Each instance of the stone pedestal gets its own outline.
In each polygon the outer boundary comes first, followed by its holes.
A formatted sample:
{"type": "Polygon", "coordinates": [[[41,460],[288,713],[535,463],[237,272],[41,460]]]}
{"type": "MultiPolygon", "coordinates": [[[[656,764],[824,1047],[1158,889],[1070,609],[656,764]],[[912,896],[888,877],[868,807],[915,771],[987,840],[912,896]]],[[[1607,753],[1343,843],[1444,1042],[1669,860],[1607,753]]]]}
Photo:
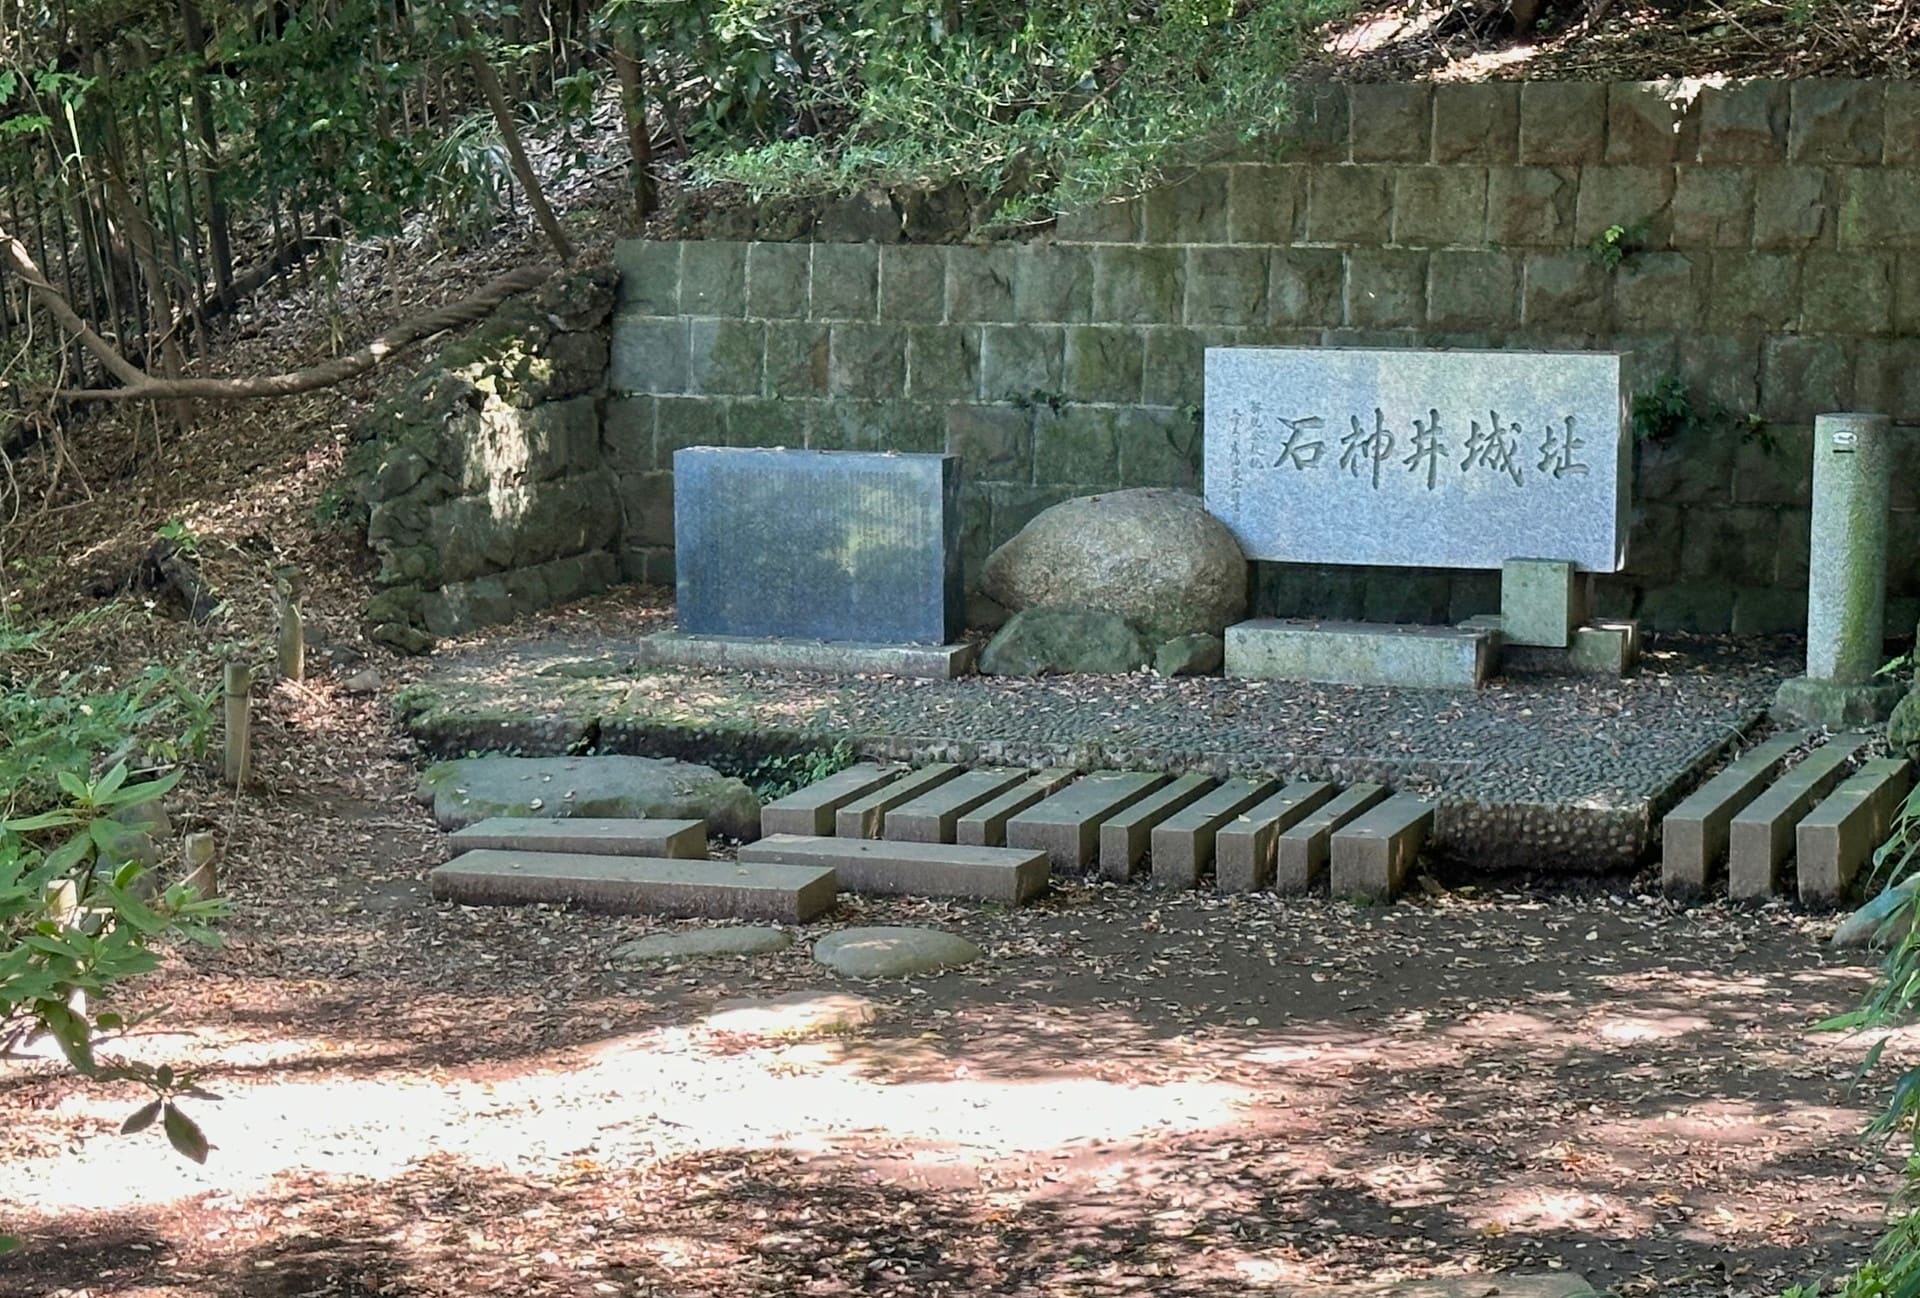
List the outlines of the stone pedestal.
{"type": "Polygon", "coordinates": [[[1570,644],[1574,631],[1584,619],[1585,580],[1570,562],[1530,558],[1509,558],[1502,565],[1500,627],[1508,644],[1565,649],[1570,644]]]}
{"type": "Polygon", "coordinates": [[[1815,424],[1808,619],[1808,666],[1806,676],[1783,683],[1774,710],[1800,722],[1836,727],[1884,722],[1904,691],[1897,685],[1875,679],[1883,657],[1888,502],[1891,471],[1891,422],[1885,415],[1849,414],[1819,415],[1815,424]]]}

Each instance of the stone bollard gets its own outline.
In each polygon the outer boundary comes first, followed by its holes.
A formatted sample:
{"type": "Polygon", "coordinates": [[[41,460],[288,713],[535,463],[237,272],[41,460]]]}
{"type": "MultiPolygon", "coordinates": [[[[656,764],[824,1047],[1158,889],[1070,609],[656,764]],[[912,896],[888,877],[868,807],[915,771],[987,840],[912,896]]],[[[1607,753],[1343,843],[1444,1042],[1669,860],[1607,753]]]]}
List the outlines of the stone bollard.
{"type": "Polygon", "coordinates": [[[1884,661],[1884,622],[1891,456],[1891,420],[1885,415],[1848,413],[1820,415],[1815,423],[1808,618],[1808,674],[1782,683],[1774,710],[1797,722],[1839,728],[1884,722],[1904,691],[1898,684],[1875,678],[1884,661]]]}

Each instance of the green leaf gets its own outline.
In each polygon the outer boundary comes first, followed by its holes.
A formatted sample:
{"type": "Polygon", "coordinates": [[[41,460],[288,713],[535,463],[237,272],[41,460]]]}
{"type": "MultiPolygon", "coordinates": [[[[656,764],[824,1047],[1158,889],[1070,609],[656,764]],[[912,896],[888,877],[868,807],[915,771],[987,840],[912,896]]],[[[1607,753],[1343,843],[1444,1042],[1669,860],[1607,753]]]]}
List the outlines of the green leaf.
{"type": "Polygon", "coordinates": [[[80,817],[70,811],[55,811],[0,823],[0,828],[19,834],[28,834],[52,828],[66,827],[79,823],[80,817]]]}
{"type": "Polygon", "coordinates": [[[0,1235],[0,1256],[17,1251],[21,1246],[21,1241],[18,1236],[6,1235],[0,1235]]]}
{"type": "Polygon", "coordinates": [[[138,1109],[123,1122],[120,1132],[124,1135],[134,1134],[149,1128],[160,1115],[164,1102],[156,1099],[138,1109]]]}
{"type": "Polygon", "coordinates": [[[84,1019],[73,1013],[64,1002],[43,999],[36,1004],[37,1016],[59,1046],[70,1065],[77,1071],[91,1076],[96,1070],[96,1065],[92,1056],[89,1027],[84,1019]]]}
{"type": "Polygon", "coordinates": [[[99,799],[100,804],[118,809],[150,802],[170,791],[178,784],[184,773],[183,769],[177,768],[157,778],[122,788],[99,799]]]}
{"type": "Polygon", "coordinates": [[[99,801],[112,796],[125,782],[129,769],[125,761],[117,763],[100,781],[93,791],[94,800],[99,801]]]}
{"type": "Polygon", "coordinates": [[[85,782],[76,774],[69,770],[63,769],[57,772],[57,780],[61,789],[76,801],[90,801],[89,791],[85,782]]]}
{"type": "Polygon", "coordinates": [[[204,1164],[209,1152],[209,1145],[200,1128],[175,1105],[170,1101],[163,1104],[163,1127],[168,1140],[179,1153],[197,1163],[204,1164]]]}

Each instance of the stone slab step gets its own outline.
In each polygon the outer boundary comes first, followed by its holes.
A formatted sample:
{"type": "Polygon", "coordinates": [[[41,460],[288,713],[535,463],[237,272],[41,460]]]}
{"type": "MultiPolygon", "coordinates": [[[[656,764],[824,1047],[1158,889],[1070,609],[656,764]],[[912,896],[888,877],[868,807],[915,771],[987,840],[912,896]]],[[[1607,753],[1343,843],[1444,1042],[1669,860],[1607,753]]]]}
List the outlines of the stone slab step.
{"type": "Polygon", "coordinates": [[[1099,828],[1113,816],[1170,781],[1166,774],[1106,771],[1084,776],[1054,795],[1013,817],[1007,824],[1006,840],[1009,847],[1045,850],[1055,871],[1082,873],[1097,859],[1099,828]]]}
{"type": "Polygon", "coordinates": [[[829,867],[845,890],[863,894],[963,898],[1019,905],[1047,889],[1050,873],[1048,859],[1043,851],[957,845],[776,835],[742,847],[741,861],[829,867]]]}
{"type": "Polygon", "coordinates": [[[1152,829],[1150,851],[1151,880],[1156,887],[1187,890],[1198,886],[1203,872],[1212,864],[1218,830],[1252,806],[1268,797],[1279,785],[1272,779],[1231,779],[1152,829]]]}
{"type": "Polygon", "coordinates": [[[1333,833],[1387,798],[1389,792],[1379,784],[1362,783],[1351,786],[1300,821],[1280,832],[1275,841],[1275,891],[1284,894],[1303,894],[1312,890],[1329,866],[1333,833]]]}
{"type": "Polygon", "coordinates": [[[968,642],[938,645],[821,641],[668,631],[641,638],[636,648],[636,660],[642,664],[728,670],[819,672],[837,674],[877,674],[945,680],[971,672],[977,647],[968,642]]]}
{"type": "Polygon", "coordinates": [[[885,813],[883,837],[890,840],[929,843],[954,843],[961,816],[1027,780],[1025,771],[989,768],[968,771],[885,813]]]}
{"type": "Polygon", "coordinates": [[[1796,827],[1801,819],[1846,775],[1848,766],[1867,739],[1862,735],[1842,735],[1836,736],[1789,769],[1733,817],[1729,827],[1728,891],[1734,899],[1754,900],[1772,897],[1780,888],[1782,866],[1794,851],[1796,827]]]}
{"type": "Polygon", "coordinates": [[[838,809],[899,778],[908,768],[899,765],[864,763],[851,766],[765,806],[761,814],[762,834],[793,834],[826,835],[833,833],[838,809]]]}
{"type": "Polygon", "coordinates": [[[1757,796],[1791,753],[1810,740],[1810,732],[1799,730],[1781,734],[1748,750],[1688,796],[1665,817],[1662,823],[1662,882],[1665,892],[1683,897],[1704,894],[1712,873],[1728,849],[1729,828],[1734,816],[1757,796]]]}
{"type": "Polygon", "coordinates": [[[1216,785],[1213,777],[1201,773],[1182,776],[1115,814],[1101,825],[1099,833],[1099,866],[1102,877],[1119,881],[1130,879],[1148,852],[1153,827],[1207,793],[1216,785]]]}
{"type": "Polygon", "coordinates": [[[964,769],[957,764],[939,763],[917,769],[840,807],[835,816],[834,830],[839,836],[849,838],[879,838],[884,831],[886,815],[895,808],[914,800],[935,787],[961,775],[964,769]]]}
{"type": "Polygon", "coordinates": [[[804,924],[832,908],[837,889],[833,870],[810,865],[775,865],[583,854],[483,849],[467,852],[429,873],[432,897],[472,905],[559,904],[616,914],[644,914],[683,918],[738,918],[804,924]]]}
{"type": "Polygon", "coordinates": [[[962,815],[956,824],[955,842],[962,845],[999,847],[1005,845],[1007,823],[1016,815],[1058,792],[1074,779],[1076,772],[1068,768],[1050,768],[1037,773],[1015,787],[962,815]]]}
{"type": "Polygon", "coordinates": [[[1893,820],[1913,785],[1912,763],[1903,758],[1876,758],[1867,762],[1802,819],[1796,828],[1796,879],[1799,898],[1804,905],[1833,905],[1844,899],[1857,875],[1886,837],[1893,820]]]}
{"type": "Polygon", "coordinates": [[[1268,798],[1240,814],[1217,831],[1215,842],[1216,888],[1222,892],[1248,892],[1270,887],[1274,880],[1278,837],[1335,797],[1335,785],[1320,781],[1291,782],[1268,798]]]}
{"type": "Polygon", "coordinates": [[[584,818],[558,819],[497,817],[479,821],[449,835],[456,851],[487,849],[683,859],[699,859],[707,857],[706,822],[695,819],[652,819],[584,818]]]}
{"type": "Polygon", "coordinates": [[[1354,622],[1254,619],[1228,627],[1225,633],[1225,674],[1229,677],[1431,689],[1474,689],[1492,673],[1499,641],[1498,633],[1479,628],[1427,627],[1354,622]]]}
{"type": "Polygon", "coordinates": [[[1400,893],[1411,868],[1432,829],[1436,812],[1433,805],[1413,795],[1394,795],[1332,832],[1330,847],[1330,889],[1335,896],[1367,900],[1389,901],[1400,893]]]}

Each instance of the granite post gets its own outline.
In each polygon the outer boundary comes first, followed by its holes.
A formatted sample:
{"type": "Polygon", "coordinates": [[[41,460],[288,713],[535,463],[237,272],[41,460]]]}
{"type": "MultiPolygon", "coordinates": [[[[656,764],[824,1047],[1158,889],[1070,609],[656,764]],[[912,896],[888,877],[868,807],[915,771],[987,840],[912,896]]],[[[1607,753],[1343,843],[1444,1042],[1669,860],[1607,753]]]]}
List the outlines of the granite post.
{"type": "Polygon", "coordinates": [[[1818,416],[1815,423],[1808,617],[1807,675],[1783,682],[1774,709],[1797,722],[1838,727],[1884,722],[1903,692],[1898,685],[1875,678],[1883,659],[1888,513],[1891,473],[1891,420],[1883,414],[1839,413],[1818,416]]]}

